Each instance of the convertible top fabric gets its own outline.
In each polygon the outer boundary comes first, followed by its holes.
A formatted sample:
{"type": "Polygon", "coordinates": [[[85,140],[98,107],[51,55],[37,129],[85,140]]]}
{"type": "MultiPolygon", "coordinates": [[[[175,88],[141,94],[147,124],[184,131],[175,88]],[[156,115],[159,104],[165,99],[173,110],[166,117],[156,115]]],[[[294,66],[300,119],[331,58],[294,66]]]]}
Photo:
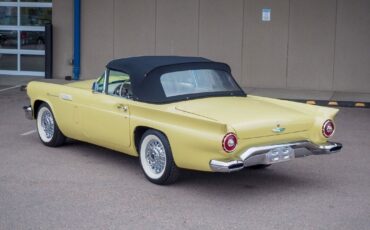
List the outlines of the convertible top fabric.
{"type": "MultiPolygon", "coordinates": [[[[190,99],[197,97],[208,96],[206,95],[191,95],[191,98],[185,95],[171,98],[166,97],[160,82],[160,76],[166,73],[186,70],[199,69],[215,69],[227,72],[231,75],[231,69],[227,64],[223,63],[215,62],[205,58],[199,57],[169,56],[142,56],[138,57],[134,57],[118,59],[110,61],[107,65],[107,69],[122,72],[128,74],[130,78],[133,95],[133,99],[135,100],[152,103],[165,103],[190,99]]],[[[236,95],[241,95],[245,96],[245,94],[240,88],[241,92],[236,92],[236,95]]]]}
{"type": "Polygon", "coordinates": [[[171,56],[142,56],[138,57],[132,57],[113,60],[108,63],[107,68],[118,71],[124,72],[136,78],[143,78],[151,71],[156,68],[163,66],[186,63],[213,62],[207,59],[199,57],[193,57],[171,56]]]}

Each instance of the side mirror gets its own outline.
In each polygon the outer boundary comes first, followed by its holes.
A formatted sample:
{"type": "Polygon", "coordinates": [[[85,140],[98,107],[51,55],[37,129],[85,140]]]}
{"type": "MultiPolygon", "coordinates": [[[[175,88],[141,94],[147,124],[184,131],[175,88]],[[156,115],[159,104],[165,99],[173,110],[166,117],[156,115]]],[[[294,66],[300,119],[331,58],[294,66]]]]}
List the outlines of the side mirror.
{"type": "Polygon", "coordinates": [[[98,91],[98,84],[95,80],[92,85],[92,91],[93,93],[97,93],[98,91]]]}

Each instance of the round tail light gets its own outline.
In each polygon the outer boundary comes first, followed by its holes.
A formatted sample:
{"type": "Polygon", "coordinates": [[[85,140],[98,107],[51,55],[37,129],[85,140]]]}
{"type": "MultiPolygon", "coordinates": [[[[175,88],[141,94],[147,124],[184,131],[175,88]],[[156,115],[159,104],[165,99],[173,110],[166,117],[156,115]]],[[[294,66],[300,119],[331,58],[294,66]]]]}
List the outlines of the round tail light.
{"type": "Polygon", "coordinates": [[[222,146],[224,150],[224,151],[229,153],[234,151],[237,145],[237,138],[236,134],[232,133],[227,133],[224,137],[222,141],[222,146]]]}
{"type": "Polygon", "coordinates": [[[334,122],[331,120],[326,120],[323,125],[322,128],[322,132],[325,137],[328,138],[332,136],[334,134],[335,128],[334,122]]]}

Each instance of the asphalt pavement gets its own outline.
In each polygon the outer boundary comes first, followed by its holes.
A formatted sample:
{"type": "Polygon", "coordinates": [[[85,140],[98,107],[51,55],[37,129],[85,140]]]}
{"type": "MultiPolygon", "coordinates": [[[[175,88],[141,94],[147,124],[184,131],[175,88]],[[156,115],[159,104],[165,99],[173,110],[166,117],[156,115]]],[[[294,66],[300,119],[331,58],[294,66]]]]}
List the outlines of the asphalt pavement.
{"type": "Polygon", "coordinates": [[[337,128],[334,140],[343,143],[344,147],[341,153],[323,156],[312,156],[274,165],[264,170],[253,170],[249,169],[229,174],[204,173],[185,171],[179,182],[169,186],[158,186],[147,181],[141,171],[137,158],[132,157],[92,145],[70,140],[64,147],[52,148],[42,145],[35,131],[35,121],[26,120],[21,107],[29,103],[25,94],[16,88],[0,92],[0,230],[15,229],[326,229],[370,229],[370,109],[342,108],[336,120],[337,128]]]}

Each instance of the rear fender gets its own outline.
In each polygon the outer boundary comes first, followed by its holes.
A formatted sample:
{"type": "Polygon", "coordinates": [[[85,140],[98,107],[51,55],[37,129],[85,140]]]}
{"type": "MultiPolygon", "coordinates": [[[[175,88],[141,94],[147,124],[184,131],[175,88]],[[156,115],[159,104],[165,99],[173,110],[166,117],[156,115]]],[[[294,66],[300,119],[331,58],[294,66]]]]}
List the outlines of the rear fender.
{"type": "MultiPolygon", "coordinates": [[[[196,116],[177,112],[179,111],[173,110],[169,111],[144,107],[132,106],[130,109],[130,127],[132,128],[131,133],[135,131],[136,127],[142,126],[151,128],[160,131],[166,135],[170,143],[175,163],[178,167],[206,171],[210,171],[209,162],[212,159],[232,156],[222,150],[222,140],[225,134],[233,130],[225,124],[220,123],[196,116]]],[[[134,135],[132,135],[132,142],[135,143],[134,135]]],[[[136,148],[132,150],[136,152],[136,148]]]]}

